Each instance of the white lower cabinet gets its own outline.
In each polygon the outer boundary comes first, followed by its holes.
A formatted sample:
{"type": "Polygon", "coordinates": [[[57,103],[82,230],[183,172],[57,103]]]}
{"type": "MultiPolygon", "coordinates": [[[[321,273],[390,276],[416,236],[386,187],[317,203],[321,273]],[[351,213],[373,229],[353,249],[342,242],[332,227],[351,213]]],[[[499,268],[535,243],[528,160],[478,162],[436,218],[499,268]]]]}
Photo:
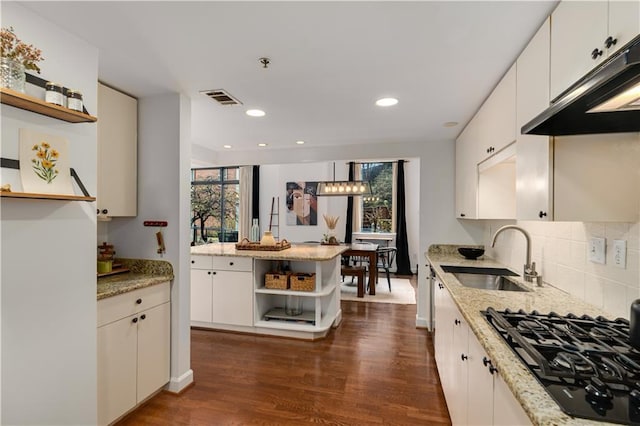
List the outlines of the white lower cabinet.
{"type": "Polygon", "coordinates": [[[441,383],[453,425],[475,425],[479,426],[492,425],[518,426],[531,424],[530,420],[503,380],[457,308],[447,289],[436,279],[434,293],[435,319],[435,334],[434,338],[435,356],[441,383]]]}
{"type": "Polygon", "coordinates": [[[98,424],[103,425],[110,424],[165,385],[169,381],[170,367],[170,297],[169,282],[98,301],[97,359],[98,365],[98,424]]]}

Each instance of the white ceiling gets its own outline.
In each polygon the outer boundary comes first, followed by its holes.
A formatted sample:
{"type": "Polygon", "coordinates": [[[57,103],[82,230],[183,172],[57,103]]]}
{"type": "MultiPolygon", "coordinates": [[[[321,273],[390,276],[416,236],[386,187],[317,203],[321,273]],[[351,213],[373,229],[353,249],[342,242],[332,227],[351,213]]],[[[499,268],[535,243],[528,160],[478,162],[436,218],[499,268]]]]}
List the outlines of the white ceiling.
{"type": "Polygon", "coordinates": [[[422,142],[455,138],[558,2],[554,1],[342,2],[240,2],[157,2],[60,2],[25,2],[24,5],[99,48],[99,80],[138,97],[179,91],[192,99],[192,143],[221,152],[225,143],[233,146],[232,150],[254,150],[259,142],[269,143],[269,149],[298,149],[294,141],[305,140],[304,148],[354,144],[422,142]],[[245,105],[221,106],[198,92],[199,90],[224,88],[245,105]],[[384,109],[374,105],[375,99],[388,96],[399,98],[398,105],[384,109]],[[260,119],[246,116],[245,109],[260,108],[268,114],[260,119]],[[258,60],[265,56],[271,59],[270,67],[264,70],[258,60]],[[443,123],[453,121],[461,124],[447,129],[443,123]]]}

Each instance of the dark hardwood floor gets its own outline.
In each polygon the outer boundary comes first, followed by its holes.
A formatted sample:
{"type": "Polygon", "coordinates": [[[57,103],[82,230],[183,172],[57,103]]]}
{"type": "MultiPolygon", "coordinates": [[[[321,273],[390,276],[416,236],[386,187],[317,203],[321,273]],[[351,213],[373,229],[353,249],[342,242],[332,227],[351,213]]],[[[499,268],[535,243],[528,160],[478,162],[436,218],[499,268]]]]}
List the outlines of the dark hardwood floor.
{"type": "Polygon", "coordinates": [[[159,394],[121,421],[118,425],[294,425],[310,423],[336,425],[449,425],[450,421],[437,374],[430,334],[425,330],[415,328],[416,306],[342,301],[343,322],[324,339],[313,342],[203,330],[192,330],[191,354],[195,385],[178,396],[165,392],[159,394]]]}

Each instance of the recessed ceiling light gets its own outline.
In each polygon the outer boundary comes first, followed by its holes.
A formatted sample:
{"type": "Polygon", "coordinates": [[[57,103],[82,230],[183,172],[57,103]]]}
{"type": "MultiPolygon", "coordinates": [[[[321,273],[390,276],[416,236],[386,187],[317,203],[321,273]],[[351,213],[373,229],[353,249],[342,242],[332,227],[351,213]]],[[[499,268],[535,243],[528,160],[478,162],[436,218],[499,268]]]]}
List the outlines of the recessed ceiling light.
{"type": "Polygon", "coordinates": [[[453,121],[449,121],[451,122],[446,122],[442,125],[445,127],[454,127],[458,125],[460,123],[453,121]]]}
{"type": "Polygon", "coordinates": [[[258,146],[261,147],[265,147],[269,144],[265,143],[258,143],[258,146]]]}
{"type": "Polygon", "coordinates": [[[266,115],[267,114],[263,111],[258,109],[251,109],[246,111],[246,114],[253,117],[261,117],[266,115]]]}
{"type": "Polygon", "coordinates": [[[301,145],[302,145],[306,142],[302,140],[298,140],[297,142],[296,140],[296,144],[301,145]]]}
{"type": "Polygon", "coordinates": [[[395,98],[381,98],[376,101],[376,105],[385,107],[388,106],[392,106],[397,104],[398,102],[399,101],[395,98]]]}
{"type": "Polygon", "coordinates": [[[224,145],[222,146],[226,149],[229,149],[233,147],[230,145],[224,145]]]}

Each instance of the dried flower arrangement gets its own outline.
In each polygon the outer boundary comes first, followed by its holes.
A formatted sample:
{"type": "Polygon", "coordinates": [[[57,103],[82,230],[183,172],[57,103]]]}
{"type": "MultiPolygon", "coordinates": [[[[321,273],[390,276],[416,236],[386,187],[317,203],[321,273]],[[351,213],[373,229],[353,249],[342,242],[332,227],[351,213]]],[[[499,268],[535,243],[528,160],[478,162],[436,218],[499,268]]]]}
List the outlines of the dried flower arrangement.
{"type": "Polygon", "coordinates": [[[323,214],[323,217],[328,228],[331,230],[335,229],[338,221],[339,220],[339,216],[330,216],[323,214]]]}
{"type": "Polygon", "coordinates": [[[30,44],[28,45],[22,41],[15,35],[13,27],[9,27],[9,29],[3,28],[2,27],[0,35],[1,39],[0,50],[0,56],[22,63],[26,69],[35,71],[40,74],[40,69],[37,64],[39,62],[44,60],[41,50],[36,48],[30,44]]]}

